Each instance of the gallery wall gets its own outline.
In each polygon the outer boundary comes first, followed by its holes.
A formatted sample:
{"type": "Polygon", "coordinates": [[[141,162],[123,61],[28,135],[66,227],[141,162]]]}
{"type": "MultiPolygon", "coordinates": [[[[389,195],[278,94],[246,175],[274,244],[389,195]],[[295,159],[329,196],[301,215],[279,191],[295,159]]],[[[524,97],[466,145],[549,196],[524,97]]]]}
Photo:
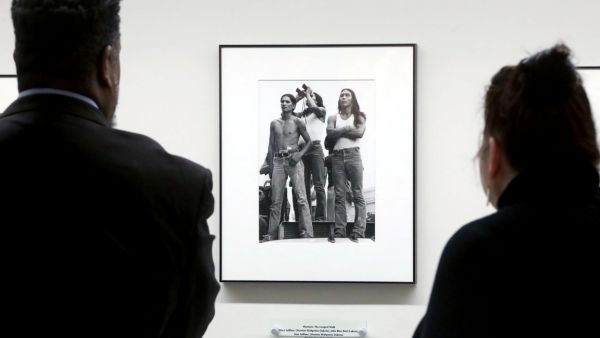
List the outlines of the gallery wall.
{"type": "MultiPolygon", "coordinates": [[[[217,315],[206,337],[261,337],[267,335],[270,319],[335,318],[362,319],[369,323],[369,334],[374,337],[409,336],[426,305],[440,253],[447,239],[464,223],[491,212],[480,187],[475,157],[480,136],[483,93],[490,78],[502,65],[515,62],[533,52],[562,40],[572,48],[578,65],[600,65],[600,46],[598,42],[600,2],[588,0],[495,0],[491,1],[393,0],[309,0],[305,1],[271,0],[170,1],[156,0],[124,0],[122,7],[122,71],[120,104],[117,111],[117,127],[149,135],[158,141],[170,152],[187,157],[212,169],[215,183],[214,196],[219,199],[219,44],[314,44],[417,43],[416,138],[416,214],[417,282],[413,285],[378,284],[351,284],[225,283],[217,301],[217,315]]],[[[14,40],[9,12],[10,0],[0,0],[0,74],[15,73],[12,55],[14,40]]],[[[219,216],[217,211],[209,221],[212,233],[219,234],[219,216]]],[[[376,264],[395,265],[393,257],[382,257],[376,264]]],[[[219,265],[219,241],[217,237],[214,249],[215,265],[219,265]]],[[[368,267],[356,266],[357,274],[368,267]]],[[[244,142],[240,140],[223,140],[227,142],[244,142]]]]}

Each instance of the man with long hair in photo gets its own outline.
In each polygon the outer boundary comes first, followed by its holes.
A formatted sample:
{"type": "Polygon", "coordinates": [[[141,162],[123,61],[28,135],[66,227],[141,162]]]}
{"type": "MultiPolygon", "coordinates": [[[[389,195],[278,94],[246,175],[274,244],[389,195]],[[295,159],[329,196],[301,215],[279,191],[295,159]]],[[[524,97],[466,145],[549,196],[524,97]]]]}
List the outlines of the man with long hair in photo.
{"type": "Polygon", "coordinates": [[[280,99],[281,113],[280,118],[273,120],[270,125],[270,132],[268,149],[266,158],[259,171],[260,174],[269,174],[271,178],[271,202],[269,219],[268,234],[263,236],[262,242],[267,242],[272,240],[279,239],[278,233],[286,181],[289,176],[293,188],[293,192],[298,203],[299,215],[296,216],[298,221],[300,238],[313,238],[313,229],[309,202],[305,189],[303,157],[311,147],[311,140],[306,129],[304,122],[293,114],[296,103],[295,96],[291,94],[283,94],[280,99]],[[306,142],[307,146],[300,148],[298,144],[301,136],[306,142]]]}
{"type": "MultiPolygon", "coordinates": [[[[366,206],[362,191],[363,181],[363,166],[360,149],[361,139],[366,131],[366,115],[361,111],[356,95],[352,89],[346,88],[341,91],[338,101],[338,114],[330,116],[327,120],[327,139],[333,144],[332,159],[332,171],[335,190],[335,237],[346,237],[347,216],[346,203],[347,182],[349,180],[355,209],[355,220],[352,231],[347,237],[355,243],[360,238],[365,238],[366,222],[366,206]]],[[[330,237],[330,241],[336,240],[330,237]]]]}

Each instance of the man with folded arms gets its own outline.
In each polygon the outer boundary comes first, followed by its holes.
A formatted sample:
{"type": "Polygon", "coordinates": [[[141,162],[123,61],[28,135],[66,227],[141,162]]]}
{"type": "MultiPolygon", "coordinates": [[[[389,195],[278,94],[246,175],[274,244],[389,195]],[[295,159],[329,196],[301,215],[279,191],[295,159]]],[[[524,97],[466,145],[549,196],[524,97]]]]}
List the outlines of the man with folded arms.
{"type": "Polygon", "coordinates": [[[354,242],[358,242],[358,238],[364,238],[366,226],[366,206],[362,191],[364,169],[360,151],[360,143],[366,128],[366,115],[361,111],[355,94],[353,90],[346,88],[341,91],[338,102],[338,114],[329,116],[327,126],[327,137],[335,142],[332,153],[332,170],[335,189],[335,237],[346,237],[346,229],[347,221],[346,204],[347,182],[349,180],[355,208],[355,221],[351,234],[347,237],[354,242]]]}

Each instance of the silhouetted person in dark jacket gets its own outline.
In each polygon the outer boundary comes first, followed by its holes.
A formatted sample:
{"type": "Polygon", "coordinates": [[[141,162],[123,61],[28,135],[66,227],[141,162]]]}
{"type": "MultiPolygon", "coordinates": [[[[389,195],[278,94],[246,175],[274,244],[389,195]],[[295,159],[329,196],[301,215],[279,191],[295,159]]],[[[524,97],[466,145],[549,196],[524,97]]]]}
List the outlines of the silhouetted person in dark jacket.
{"type": "Polygon", "coordinates": [[[5,324],[1,329],[11,335],[61,337],[201,337],[214,315],[214,301],[219,288],[215,279],[211,248],[214,236],[210,235],[206,220],[213,212],[212,180],[210,171],[195,163],[168,153],[156,142],[144,136],[110,128],[119,94],[120,66],[119,0],[13,0],[11,9],[16,39],[14,55],[20,95],[0,117],[0,228],[2,232],[2,303],[5,324]]]}

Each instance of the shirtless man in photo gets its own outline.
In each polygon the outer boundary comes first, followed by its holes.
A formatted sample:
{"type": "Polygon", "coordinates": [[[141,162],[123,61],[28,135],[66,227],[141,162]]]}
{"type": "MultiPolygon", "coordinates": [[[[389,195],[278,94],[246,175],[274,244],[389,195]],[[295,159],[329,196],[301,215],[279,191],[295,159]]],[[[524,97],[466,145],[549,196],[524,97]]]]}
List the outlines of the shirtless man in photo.
{"type": "Polygon", "coordinates": [[[285,94],[280,98],[281,108],[281,117],[272,121],[270,125],[270,134],[268,152],[263,165],[260,170],[261,174],[271,174],[271,194],[272,202],[270,208],[269,225],[268,234],[263,237],[262,242],[278,239],[278,232],[281,214],[281,209],[287,176],[290,178],[299,209],[298,221],[301,238],[313,238],[313,230],[309,204],[305,189],[303,156],[310,149],[311,141],[304,122],[292,114],[295,108],[295,96],[291,94],[285,94]],[[299,149],[298,143],[301,135],[308,146],[299,149]]]}

